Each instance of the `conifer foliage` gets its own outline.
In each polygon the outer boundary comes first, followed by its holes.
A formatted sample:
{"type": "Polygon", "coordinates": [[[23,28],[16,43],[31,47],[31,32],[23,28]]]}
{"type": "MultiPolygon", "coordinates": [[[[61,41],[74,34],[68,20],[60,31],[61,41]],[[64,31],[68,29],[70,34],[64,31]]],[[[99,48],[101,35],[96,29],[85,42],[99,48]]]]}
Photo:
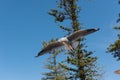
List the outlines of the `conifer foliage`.
{"type": "MultiPolygon", "coordinates": [[[[94,57],[90,56],[94,53],[92,52],[90,52],[85,49],[85,45],[81,42],[85,39],[81,39],[77,41],[79,42],[79,44],[76,49],[72,52],[68,52],[68,56],[66,60],[67,64],[61,63],[60,64],[61,66],[69,71],[71,75],[68,79],[73,80],[77,79],[82,80],[92,80],[96,79],[97,74],[98,76],[97,72],[95,62],[96,64],[97,57],[94,57]],[[66,65],[69,64],[73,66],[73,67],[66,65]]],[[[63,29],[69,33],[71,31],[75,32],[76,31],[80,29],[81,29],[79,21],[78,22],[79,15],[78,15],[80,11],[80,7],[77,4],[78,0],[61,0],[57,2],[58,4],[58,9],[56,10],[54,9],[50,10],[52,11],[48,13],[53,16],[54,16],[56,21],[58,22],[62,22],[66,20],[70,20],[71,22],[71,27],[67,28],[69,27],[65,27],[61,26],[63,27],[60,26],[61,29],[63,29]]]]}
{"type": "MultiPolygon", "coordinates": [[[[46,61],[48,63],[45,64],[45,68],[49,70],[50,71],[42,74],[46,76],[41,79],[43,80],[67,80],[65,79],[67,75],[66,73],[67,73],[64,69],[60,67],[58,63],[56,58],[57,58],[58,53],[62,52],[63,50],[64,49],[58,50],[57,49],[55,50],[51,52],[50,51],[51,56],[50,54],[46,61]]],[[[55,41],[57,40],[55,39],[50,40],[52,41],[46,42],[44,40],[43,45],[45,47],[49,44],[50,44],[55,41]]]]}
{"type": "MultiPolygon", "coordinates": [[[[57,80],[62,80],[66,79],[64,80],[97,80],[97,76],[99,75],[98,72],[96,64],[97,57],[94,57],[92,56],[93,52],[91,51],[87,51],[86,48],[85,44],[82,42],[86,39],[82,38],[84,39],[79,39],[78,42],[79,44],[78,45],[73,52],[69,52],[68,50],[67,55],[67,56],[64,61],[59,62],[59,67],[63,69],[64,70],[62,74],[62,75],[65,74],[68,76],[63,76],[61,77],[65,79],[63,79],[56,79],[54,76],[54,79],[57,80]]],[[[81,27],[80,23],[78,19],[79,19],[79,14],[81,9],[80,8],[78,5],[78,1],[80,0],[56,0],[58,8],[56,9],[51,9],[49,13],[48,11],[48,14],[54,17],[56,22],[58,22],[62,24],[58,27],[61,29],[67,32],[67,34],[69,34],[73,32],[77,31],[81,29],[81,27]],[[66,21],[70,22],[70,26],[69,27],[65,27],[66,25],[65,26],[65,21],[66,21]]],[[[53,73],[57,73],[57,76],[56,77],[60,74],[55,71],[57,71],[60,70],[57,67],[55,63],[54,61],[54,63],[53,67],[55,67],[57,68],[54,68],[59,70],[52,70],[55,72],[53,73]]],[[[55,62],[57,60],[56,56],[58,55],[54,55],[55,54],[57,53],[55,52],[53,52],[54,58],[52,58],[55,62]]],[[[48,78],[48,72],[47,74],[45,74],[48,78]]],[[[57,54],[60,53],[58,50],[57,54]]],[[[49,74],[52,74],[53,72],[51,72],[49,74]]],[[[53,80],[51,79],[46,79],[49,80],[53,80]]],[[[50,62],[49,64],[52,65],[50,62]]],[[[49,65],[46,67],[48,68],[49,65]]],[[[53,74],[55,75],[56,75],[56,74],[53,74]]],[[[51,78],[51,75],[50,76],[51,78]]]]}
{"type": "MultiPolygon", "coordinates": [[[[108,47],[108,52],[113,53],[111,54],[115,57],[113,58],[117,58],[117,60],[120,60],[120,34],[116,35],[118,36],[118,39],[112,44],[108,47]]],[[[119,26],[115,26],[114,29],[120,31],[120,24],[119,26]]],[[[118,15],[119,17],[116,22],[119,23],[120,23],[120,12],[118,15]]],[[[120,4],[120,0],[119,1],[118,3],[120,4]]]]}

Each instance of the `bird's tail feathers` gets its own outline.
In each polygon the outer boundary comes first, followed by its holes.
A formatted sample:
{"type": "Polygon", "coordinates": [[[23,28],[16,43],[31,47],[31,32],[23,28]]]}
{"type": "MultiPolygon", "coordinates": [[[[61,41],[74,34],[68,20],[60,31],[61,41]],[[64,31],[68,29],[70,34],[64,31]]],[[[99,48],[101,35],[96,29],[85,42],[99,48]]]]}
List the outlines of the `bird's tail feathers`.
{"type": "Polygon", "coordinates": [[[75,49],[78,47],[79,43],[79,41],[76,41],[72,43],[72,47],[75,49]]]}

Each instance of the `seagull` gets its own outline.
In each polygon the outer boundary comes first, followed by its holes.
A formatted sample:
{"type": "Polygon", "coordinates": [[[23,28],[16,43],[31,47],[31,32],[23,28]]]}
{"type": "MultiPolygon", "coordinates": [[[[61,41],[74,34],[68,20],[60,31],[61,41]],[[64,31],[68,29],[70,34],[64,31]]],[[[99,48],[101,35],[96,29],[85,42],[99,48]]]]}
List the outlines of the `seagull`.
{"type": "Polygon", "coordinates": [[[52,43],[48,45],[40,51],[37,55],[37,56],[34,57],[38,57],[45,54],[46,53],[47,53],[60,47],[64,47],[63,46],[67,48],[69,49],[67,50],[73,51],[74,50],[73,45],[76,41],[84,36],[85,36],[91,33],[95,32],[99,30],[99,28],[93,28],[93,29],[79,30],[75,32],[74,33],[67,36],[68,37],[63,37],[54,42],[52,42],[52,43]]]}

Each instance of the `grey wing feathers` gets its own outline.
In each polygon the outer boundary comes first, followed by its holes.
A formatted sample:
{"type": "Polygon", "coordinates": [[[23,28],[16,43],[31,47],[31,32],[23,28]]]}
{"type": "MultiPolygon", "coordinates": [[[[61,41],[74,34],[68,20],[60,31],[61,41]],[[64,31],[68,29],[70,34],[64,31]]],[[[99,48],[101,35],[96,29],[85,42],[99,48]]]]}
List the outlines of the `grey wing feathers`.
{"type": "Polygon", "coordinates": [[[84,30],[80,30],[75,32],[66,38],[70,41],[74,41],[78,39],[79,39],[80,35],[81,37],[87,32],[84,30]]]}
{"type": "Polygon", "coordinates": [[[38,53],[36,57],[38,57],[52,50],[53,49],[57,48],[64,45],[62,42],[55,41],[57,42],[54,42],[50,44],[44,48],[38,53]]]}
{"type": "Polygon", "coordinates": [[[66,38],[70,41],[74,41],[78,39],[81,39],[79,38],[89,34],[94,32],[98,30],[99,30],[99,28],[96,28],[92,29],[80,30],[75,32],[66,38]]]}

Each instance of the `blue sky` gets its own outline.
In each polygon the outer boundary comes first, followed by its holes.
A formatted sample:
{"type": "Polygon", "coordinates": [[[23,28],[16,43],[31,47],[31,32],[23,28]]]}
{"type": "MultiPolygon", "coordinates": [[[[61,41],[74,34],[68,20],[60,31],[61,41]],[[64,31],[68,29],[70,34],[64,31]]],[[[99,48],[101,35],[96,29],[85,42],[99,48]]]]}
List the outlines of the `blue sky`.
{"type": "MultiPolygon", "coordinates": [[[[52,38],[59,38],[65,35],[65,32],[57,28],[57,24],[58,26],[59,24],[54,23],[54,18],[48,15],[47,12],[52,8],[56,8],[56,5],[55,0],[51,0],[49,3],[49,0],[0,0],[0,80],[38,80],[42,77],[41,73],[45,72],[44,66],[45,60],[47,57],[47,55],[42,56],[38,58],[33,57],[39,52],[42,47],[42,41],[48,41],[52,38]]],[[[92,1],[86,0],[81,0],[79,4],[81,5],[82,9],[81,13],[80,14],[80,19],[79,19],[85,29],[90,28],[99,27],[100,31],[90,35],[86,37],[87,40],[85,41],[88,46],[88,50],[96,51],[94,55],[99,57],[98,62],[100,66],[101,66],[105,73],[102,80],[116,80],[120,79],[120,75],[117,75],[113,73],[115,69],[120,69],[120,62],[117,62],[110,54],[106,53],[107,47],[117,39],[117,35],[118,31],[113,30],[113,26],[118,25],[117,23],[116,25],[117,14],[119,13],[120,9],[117,0],[90,0],[92,1]]]]}

